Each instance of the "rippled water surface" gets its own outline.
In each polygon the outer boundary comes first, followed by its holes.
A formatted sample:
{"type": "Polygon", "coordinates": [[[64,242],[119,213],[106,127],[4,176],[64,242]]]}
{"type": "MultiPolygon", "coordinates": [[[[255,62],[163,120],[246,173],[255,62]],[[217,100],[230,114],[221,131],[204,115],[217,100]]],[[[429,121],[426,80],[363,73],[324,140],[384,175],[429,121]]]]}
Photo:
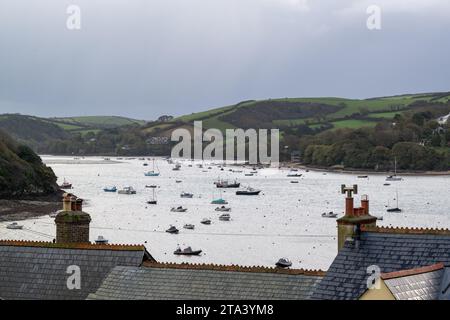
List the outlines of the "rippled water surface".
{"type": "MultiPolygon", "coordinates": [[[[288,170],[262,169],[253,177],[244,176],[252,169],[233,168],[244,172],[238,173],[230,172],[227,166],[223,172],[216,165],[207,170],[208,164],[202,169],[195,166],[189,167],[190,162],[182,162],[181,171],[172,171],[173,166],[160,158],[156,162],[161,173],[160,177],[145,177],[144,172],[151,169],[152,165],[150,161],[130,160],[107,164],[100,157],[74,161],[70,158],[52,157],[43,157],[56,173],[61,183],[64,177],[74,185],[73,193],[87,200],[84,210],[91,215],[91,241],[103,234],[111,243],[145,244],[149,252],[159,261],[252,265],[272,265],[281,257],[288,257],[296,268],[327,269],[337,252],[336,229],[336,219],[321,218],[321,213],[327,211],[342,213],[344,206],[344,196],[340,194],[340,184],[359,184],[360,194],[369,194],[371,214],[384,217],[379,225],[450,228],[450,176],[406,176],[402,182],[390,182],[391,186],[384,186],[385,175],[369,175],[369,179],[359,179],[357,175],[299,171],[304,175],[300,178],[287,177],[288,170]],[[236,189],[224,189],[222,195],[213,183],[219,176],[224,179],[237,180],[245,185],[263,190],[259,196],[235,196],[236,189]],[[227,200],[231,209],[231,221],[225,222],[218,219],[219,213],[213,210],[218,206],[210,204],[211,200],[221,196],[227,200]],[[179,257],[172,254],[178,245],[202,249],[204,253],[198,257],[179,257]],[[104,192],[102,187],[115,185],[119,188],[130,185],[137,190],[137,195],[122,195],[104,192]],[[146,201],[152,197],[152,190],[144,187],[151,184],[157,184],[157,205],[147,205],[146,201]],[[386,207],[396,205],[396,191],[403,213],[386,213],[386,207]],[[187,207],[188,211],[184,213],[172,213],[169,208],[180,205],[187,207]],[[181,230],[177,236],[164,232],[171,225],[175,225],[181,230]],[[179,198],[182,191],[194,193],[193,199],[179,198]],[[206,217],[212,219],[212,225],[203,225],[199,222],[206,217]],[[187,223],[195,224],[195,230],[186,230],[181,227],[187,223]],[[299,184],[293,184],[290,180],[299,180],[299,184]],[[148,161],[148,168],[142,165],[148,161]]],[[[51,240],[55,234],[53,218],[47,216],[19,222],[24,225],[24,230],[8,230],[1,224],[2,238],[40,240],[51,240]]]]}

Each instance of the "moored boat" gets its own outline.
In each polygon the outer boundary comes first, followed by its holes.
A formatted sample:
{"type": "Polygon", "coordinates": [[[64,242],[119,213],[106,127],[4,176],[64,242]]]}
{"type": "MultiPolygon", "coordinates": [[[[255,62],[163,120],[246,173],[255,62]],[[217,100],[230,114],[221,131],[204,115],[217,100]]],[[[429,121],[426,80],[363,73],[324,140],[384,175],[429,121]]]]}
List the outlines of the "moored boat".
{"type": "Polygon", "coordinates": [[[12,222],[12,223],[7,225],[6,228],[9,229],[15,229],[19,230],[23,229],[23,225],[20,225],[16,222],[12,222]]]}
{"type": "Polygon", "coordinates": [[[288,268],[292,266],[292,262],[288,259],[286,258],[282,258],[278,260],[275,265],[278,267],[283,268],[288,268]]]}
{"type": "Polygon", "coordinates": [[[127,187],[122,188],[124,189],[118,190],[119,195],[120,194],[131,195],[136,194],[136,190],[132,187],[131,186],[127,186],[127,187]]]}
{"type": "Polygon", "coordinates": [[[106,187],[102,190],[105,192],[115,192],[117,191],[117,187],[115,186],[108,186],[110,187],[106,187]]]}
{"type": "Polygon", "coordinates": [[[203,218],[205,219],[202,219],[200,223],[207,225],[210,225],[211,224],[211,220],[207,218],[203,218]]]}
{"type": "Polygon", "coordinates": [[[174,234],[178,234],[179,232],[179,231],[175,226],[171,226],[170,228],[166,230],[167,233],[174,234]]]}
{"type": "Polygon", "coordinates": [[[97,239],[95,241],[96,244],[107,244],[108,242],[108,240],[101,235],[99,235],[97,239]]]}
{"type": "Polygon", "coordinates": [[[236,195],[259,195],[259,194],[261,191],[262,190],[258,190],[251,187],[248,187],[248,188],[244,190],[240,190],[236,191],[236,195]]]}
{"type": "Polygon", "coordinates": [[[225,213],[219,216],[219,220],[224,221],[230,221],[231,217],[229,213],[225,213]]]}
{"type": "Polygon", "coordinates": [[[182,227],[185,229],[193,230],[195,227],[195,225],[191,224],[186,224],[182,227]]]}
{"type": "Polygon", "coordinates": [[[190,247],[188,247],[184,249],[178,248],[174,251],[175,256],[176,255],[198,255],[203,251],[201,250],[192,250],[192,248],[190,247]]]}
{"type": "Polygon", "coordinates": [[[322,213],[322,217],[327,218],[335,218],[339,215],[338,214],[330,211],[331,212],[328,212],[322,213]]]}
{"type": "Polygon", "coordinates": [[[62,189],[72,189],[72,187],[73,187],[71,183],[68,182],[64,179],[63,183],[59,186],[61,190],[62,189]]]}
{"type": "Polygon", "coordinates": [[[215,211],[222,212],[230,212],[231,210],[231,208],[230,207],[220,206],[222,207],[217,207],[216,206],[215,211]]]}
{"type": "Polygon", "coordinates": [[[173,212],[186,212],[187,210],[187,208],[184,208],[181,206],[177,207],[172,207],[170,211],[173,212]]]}
{"type": "Polygon", "coordinates": [[[181,198],[193,198],[193,194],[192,193],[188,193],[183,191],[180,195],[181,198]]]}

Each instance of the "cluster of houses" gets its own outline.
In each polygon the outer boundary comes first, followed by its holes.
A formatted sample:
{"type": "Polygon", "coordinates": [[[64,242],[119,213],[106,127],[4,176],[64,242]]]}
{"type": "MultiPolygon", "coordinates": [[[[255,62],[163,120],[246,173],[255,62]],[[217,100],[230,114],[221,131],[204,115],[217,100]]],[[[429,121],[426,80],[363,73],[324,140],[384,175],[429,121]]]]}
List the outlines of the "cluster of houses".
{"type": "Polygon", "coordinates": [[[388,299],[395,300],[450,300],[450,230],[394,228],[377,227],[377,218],[370,215],[368,197],[363,195],[360,208],[354,205],[354,187],[345,187],[345,215],[337,221],[338,254],[327,271],[257,267],[229,266],[208,264],[166,263],[156,261],[144,245],[133,245],[93,244],[89,242],[90,215],[82,210],[82,200],[70,194],[64,194],[63,209],[55,218],[56,238],[53,242],[41,242],[0,240],[0,299],[99,299],[103,300],[130,299],[175,300],[179,299],[254,300],[282,299],[287,300],[311,299],[320,300],[327,299],[366,300],[388,299]]]}

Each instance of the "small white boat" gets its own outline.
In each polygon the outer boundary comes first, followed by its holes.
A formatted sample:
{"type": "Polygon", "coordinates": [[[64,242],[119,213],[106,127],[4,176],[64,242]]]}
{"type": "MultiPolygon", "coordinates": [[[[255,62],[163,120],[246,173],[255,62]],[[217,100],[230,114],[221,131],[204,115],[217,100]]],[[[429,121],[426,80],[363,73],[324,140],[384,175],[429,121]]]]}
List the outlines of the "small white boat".
{"type": "Polygon", "coordinates": [[[124,188],[118,191],[118,194],[122,194],[131,195],[136,194],[136,190],[133,187],[129,186],[128,187],[124,187],[124,188]]]}
{"type": "Polygon", "coordinates": [[[230,207],[220,206],[222,207],[217,207],[216,206],[215,211],[222,212],[230,212],[231,210],[231,208],[230,207]]]}
{"type": "Polygon", "coordinates": [[[20,225],[16,222],[12,222],[12,223],[7,225],[6,228],[9,229],[19,229],[17,230],[23,229],[23,225],[20,225]]]}
{"type": "Polygon", "coordinates": [[[181,198],[193,198],[193,194],[192,193],[182,192],[180,195],[181,198]]]}
{"type": "Polygon", "coordinates": [[[97,239],[95,241],[96,244],[106,244],[108,243],[108,239],[105,238],[101,235],[99,235],[97,239]]]}
{"type": "Polygon", "coordinates": [[[187,210],[187,208],[184,208],[181,206],[177,207],[172,207],[170,211],[173,212],[186,212],[187,210]]]}
{"type": "Polygon", "coordinates": [[[224,221],[230,221],[231,217],[229,213],[225,213],[219,216],[219,220],[224,221]]]}
{"type": "Polygon", "coordinates": [[[339,215],[337,213],[331,212],[325,212],[327,213],[322,213],[322,217],[327,218],[335,218],[339,215]]]}
{"type": "Polygon", "coordinates": [[[190,224],[186,224],[182,227],[185,229],[194,230],[195,226],[196,225],[190,224]]]}

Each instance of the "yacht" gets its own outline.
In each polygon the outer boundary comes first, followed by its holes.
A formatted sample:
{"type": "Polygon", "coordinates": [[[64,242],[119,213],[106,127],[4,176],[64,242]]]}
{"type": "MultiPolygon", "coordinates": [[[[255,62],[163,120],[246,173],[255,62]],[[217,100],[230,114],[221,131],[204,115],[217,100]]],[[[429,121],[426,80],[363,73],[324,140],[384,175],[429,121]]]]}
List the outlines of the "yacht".
{"type": "Polygon", "coordinates": [[[394,175],[389,175],[391,176],[386,177],[386,181],[399,181],[403,180],[402,178],[397,176],[397,161],[395,157],[394,162],[394,175]]]}
{"type": "Polygon", "coordinates": [[[63,183],[59,186],[61,190],[62,189],[72,189],[72,184],[68,182],[64,179],[63,183]]]}
{"type": "Polygon", "coordinates": [[[153,170],[149,171],[143,174],[146,176],[158,176],[160,175],[159,171],[156,171],[155,166],[155,161],[153,158],[153,170]]]}

